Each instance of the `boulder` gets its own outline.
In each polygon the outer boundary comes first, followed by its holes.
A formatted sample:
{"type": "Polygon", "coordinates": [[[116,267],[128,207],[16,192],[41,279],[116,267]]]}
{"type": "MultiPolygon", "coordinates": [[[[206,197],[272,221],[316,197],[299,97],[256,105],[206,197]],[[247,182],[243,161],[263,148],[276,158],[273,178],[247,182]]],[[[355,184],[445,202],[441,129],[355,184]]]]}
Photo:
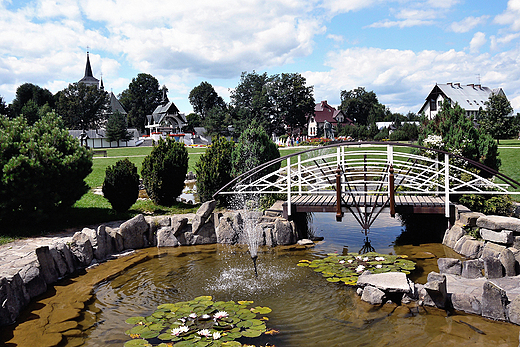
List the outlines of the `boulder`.
{"type": "Polygon", "coordinates": [[[100,225],[96,230],[85,228],[81,231],[89,237],[93,251],[94,256],[98,261],[105,260],[109,252],[109,248],[112,249],[112,245],[108,246],[106,229],[105,225],[100,225]]]}
{"type": "Polygon", "coordinates": [[[217,204],[217,200],[211,200],[203,203],[199,209],[197,210],[196,215],[202,217],[203,221],[205,222],[212,213],[215,208],[217,204]]]}
{"type": "Polygon", "coordinates": [[[496,320],[506,321],[507,319],[506,311],[508,302],[506,292],[495,284],[488,281],[483,284],[482,305],[482,316],[488,318],[496,320]]]}
{"type": "Polygon", "coordinates": [[[49,250],[54,262],[59,278],[61,278],[68,274],[69,270],[66,262],[60,251],[57,248],[57,244],[54,244],[49,247],[49,250]]]}
{"type": "Polygon", "coordinates": [[[145,247],[145,236],[148,231],[149,226],[142,214],[140,214],[123,223],[120,227],[118,232],[122,237],[123,241],[124,249],[137,249],[145,247]]]}
{"type": "Polygon", "coordinates": [[[517,295],[512,301],[508,307],[508,317],[510,322],[515,324],[520,325],[520,295],[517,295]]]}
{"type": "Polygon", "coordinates": [[[467,235],[462,236],[456,243],[453,249],[458,253],[468,258],[478,258],[481,254],[484,243],[473,238],[467,235]]]}
{"type": "Polygon", "coordinates": [[[520,236],[513,236],[513,247],[517,249],[518,250],[520,250],[520,236]]]}
{"type": "Polygon", "coordinates": [[[51,284],[56,282],[59,277],[58,271],[56,269],[55,265],[54,260],[51,254],[48,246],[42,246],[35,249],[35,251],[39,264],[40,270],[44,279],[47,284],[51,284]]]}
{"type": "Polygon", "coordinates": [[[11,274],[2,274],[0,277],[0,302],[2,303],[0,306],[0,326],[5,326],[14,322],[23,308],[29,303],[30,297],[26,290],[22,279],[18,273],[13,273],[11,274]]]}
{"type": "Polygon", "coordinates": [[[67,266],[68,272],[68,274],[73,274],[76,270],[75,262],[74,257],[68,245],[62,242],[58,242],[57,244],[56,242],[56,249],[64,260],[67,266]]]}
{"type": "Polygon", "coordinates": [[[486,242],[482,250],[481,258],[485,258],[490,257],[498,258],[503,250],[507,248],[506,247],[501,245],[496,244],[492,242],[486,242]]]}
{"type": "Polygon", "coordinates": [[[82,267],[86,267],[90,265],[93,259],[93,250],[91,244],[90,239],[87,235],[82,232],[77,232],[72,236],[72,241],[70,245],[70,249],[72,253],[78,264],[82,267]]]}
{"type": "Polygon", "coordinates": [[[273,240],[276,245],[288,245],[296,243],[296,237],[292,226],[290,222],[282,218],[277,218],[277,219],[274,225],[273,236],[273,240]]]}
{"type": "Polygon", "coordinates": [[[480,230],[480,234],[481,236],[484,240],[502,244],[513,244],[514,239],[513,238],[513,231],[506,230],[496,231],[490,229],[482,228],[480,230]]]}
{"type": "Polygon", "coordinates": [[[124,244],[122,235],[118,232],[118,230],[110,228],[106,228],[107,234],[107,242],[109,242],[113,245],[111,245],[113,252],[118,253],[122,252],[124,249],[124,244]]]}
{"type": "Polygon", "coordinates": [[[494,257],[485,257],[487,258],[483,258],[484,266],[484,273],[486,278],[488,279],[499,278],[503,277],[503,268],[501,263],[499,259],[494,257]]]}
{"type": "Polygon", "coordinates": [[[460,213],[459,221],[465,226],[470,227],[474,227],[478,225],[476,223],[479,217],[486,216],[482,213],[476,212],[463,212],[465,213],[460,213]]]}
{"type": "Polygon", "coordinates": [[[243,220],[240,213],[230,212],[225,212],[219,221],[219,224],[216,230],[217,240],[218,243],[229,244],[237,244],[243,224],[243,220]]]}
{"type": "Polygon", "coordinates": [[[383,302],[384,297],[385,299],[385,292],[377,288],[370,286],[366,286],[363,290],[361,297],[361,301],[362,300],[369,303],[373,305],[381,305],[383,302]]]}
{"type": "Polygon", "coordinates": [[[480,278],[483,277],[482,271],[484,267],[483,262],[483,261],[479,259],[476,259],[472,260],[467,260],[463,262],[463,264],[461,276],[465,278],[472,279],[480,278]]]}
{"type": "Polygon", "coordinates": [[[446,274],[461,275],[462,269],[462,264],[461,260],[452,258],[439,258],[437,261],[438,266],[440,274],[446,274]]]}
{"type": "Polygon", "coordinates": [[[45,293],[47,289],[47,285],[42,275],[38,266],[33,262],[24,266],[19,272],[21,278],[25,288],[28,295],[31,299],[41,294],[45,293]]]}
{"type": "Polygon", "coordinates": [[[309,246],[314,246],[314,242],[312,240],[308,239],[300,239],[302,240],[298,240],[297,243],[298,245],[309,246]]]}
{"type": "Polygon", "coordinates": [[[361,287],[371,286],[379,289],[385,292],[392,293],[413,293],[412,285],[413,283],[409,281],[405,274],[400,272],[391,272],[375,274],[370,274],[369,272],[365,272],[360,276],[358,278],[357,285],[361,287]]]}
{"type": "Polygon", "coordinates": [[[157,230],[157,247],[175,247],[180,245],[180,244],[171,227],[167,226],[169,227],[163,227],[157,230]]]}
{"type": "Polygon", "coordinates": [[[453,225],[451,228],[446,231],[442,243],[447,246],[451,248],[454,248],[456,243],[460,238],[464,236],[464,231],[458,222],[457,224],[453,225]]]}
{"type": "Polygon", "coordinates": [[[480,315],[482,314],[482,307],[481,303],[479,299],[476,295],[469,293],[460,292],[456,292],[451,294],[451,301],[454,309],[465,312],[480,315]]]}
{"type": "Polygon", "coordinates": [[[217,237],[213,223],[208,222],[203,225],[198,231],[196,235],[194,233],[194,238],[191,244],[195,245],[208,244],[215,244],[217,241],[217,237]]]}
{"type": "Polygon", "coordinates": [[[503,267],[505,271],[505,276],[516,276],[516,272],[515,265],[516,261],[515,257],[512,252],[508,249],[506,248],[501,252],[499,256],[499,260],[503,267]]]}
{"type": "Polygon", "coordinates": [[[439,274],[431,271],[428,275],[428,281],[425,285],[424,288],[433,302],[436,307],[441,308],[445,308],[447,303],[447,297],[448,299],[446,284],[446,276],[443,274],[439,274]]]}
{"type": "Polygon", "coordinates": [[[491,229],[496,231],[505,230],[509,230],[517,232],[520,232],[520,219],[512,217],[498,216],[491,215],[489,216],[483,216],[477,219],[477,226],[481,228],[491,229]]]}

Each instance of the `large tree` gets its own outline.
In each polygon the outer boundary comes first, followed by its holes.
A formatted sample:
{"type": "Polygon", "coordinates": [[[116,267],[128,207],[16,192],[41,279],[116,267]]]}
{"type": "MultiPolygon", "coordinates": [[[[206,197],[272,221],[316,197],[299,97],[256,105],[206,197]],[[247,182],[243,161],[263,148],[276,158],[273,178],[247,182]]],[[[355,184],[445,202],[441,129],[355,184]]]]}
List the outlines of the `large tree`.
{"type": "Polygon", "coordinates": [[[106,125],[106,136],[109,142],[116,141],[119,147],[119,141],[128,141],[132,138],[132,134],[127,131],[127,123],[124,115],[117,110],[109,116],[106,125]]]}
{"type": "Polygon", "coordinates": [[[105,120],[105,112],[108,108],[109,104],[109,97],[107,92],[94,86],[88,86],[82,83],[71,84],[60,93],[57,105],[57,112],[63,119],[66,125],[70,129],[77,129],[81,130],[96,129],[100,127],[105,120]]]}
{"type": "Polygon", "coordinates": [[[8,111],[8,106],[6,105],[5,100],[1,95],[0,98],[0,115],[8,115],[9,109],[8,111]]]}
{"type": "Polygon", "coordinates": [[[225,107],[225,103],[222,97],[220,97],[211,84],[205,81],[203,81],[197,86],[192,89],[189,95],[189,101],[192,106],[194,110],[202,119],[206,118],[210,110],[215,106],[223,108],[225,107]]]}
{"type": "Polygon", "coordinates": [[[499,139],[504,139],[516,134],[517,129],[513,129],[513,118],[509,116],[513,111],[513,110],[506,96],[499,94],[492,93],[489,98],[485,103],[486,109],[481,111],[479,115],[478,120],[481,128],[492,136],[498,143],[499,139]]]}
{"type": "MultiPolygon", "coordinates": [[[[23,109],[29,101],[33,101],[29,106],[30,109],[36,109],[48,104],[52,110],[55,108],[55,98],[52,93],[48,90],[40,87],[31,83],[24,83],[17,88],[16,94],[11,104],[9,113],[12,118],[20,116],[23,112],[23,109]]],[[[30,116],[26,116],[29,124],[33,124],[38,119],[32,119],[31,116],[35,116],[37,112],[33,112],[30,116]]]]}
{"type": "Polygon", "coordinates": [[[364,87],[359,87],[349,91],[341,91],[341,104],[339,108],[345,113],[348,118],[353,119],[357,124],[366,125],[376,121],[381,118],[384,118],[385,109],[384,105],[380,104],[375,93],[373,91],[367,92],[364,87]]]}
{"type": "Polygon", "coordinates": [[[140,73],[137,77],[133,78],[128,88],[119,95],[119,100],[128,113],[128,126],[137,128],[142,132],[144,132],[146,121],[146,116],[151,115],[158,105],[160,104],[163,97],[163,91],[160,87],[158,80],[152,75],[144,73],[140,73]]]}

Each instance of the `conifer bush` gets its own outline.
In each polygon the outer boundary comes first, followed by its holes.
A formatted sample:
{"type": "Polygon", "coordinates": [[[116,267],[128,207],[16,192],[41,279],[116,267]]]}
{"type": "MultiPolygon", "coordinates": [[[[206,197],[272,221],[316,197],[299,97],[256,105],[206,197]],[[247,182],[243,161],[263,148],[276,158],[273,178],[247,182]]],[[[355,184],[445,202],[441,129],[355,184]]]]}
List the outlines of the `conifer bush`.
{"type": "Polygon", "coordinates": [[[157,204],[167,206],[171,206],[175,203],[176,199],[182,192],[188,167],[188,153],[183,144],[171,139],[164,140],[160,139],[151,152],[144,160],[142,165],[141,174],[145,188],[149,197],[157,204]]]}
{"type": "Polygon", "coordinates": [[[126,158],[116,162],[115,165],[107,167],[103,184],[102,189],[104,197],[109,201],[115,211],[120,212],[125,212],[134,204],[138,197],[139,191],[139,176],[137,172],[137,167],[126,158]]]}
{"type": "Polygon", "coordinates": [[[92,153],[80,145],[78,140],[73,138],[64,127],[62,118],[51,112],[45,115],[31,126],[27,122],[22,116],[11,120],[4,116],[0,116],[0,187],[0,220],[5,221],[12,221],[16,220],[36,222],[47,219],[58,212],[70,207],[90,189],[84,180],[92,170],[92,153]]]}
{"type": "Polygon", "coordinates": [[[196,165],[195,169],[197,177],[197,190],[200,200],[204,202],[212,199],[212,195],[225,185],[230,182],[232,178],[231,174],[232,166],[232,153],[234,146],[234,142],[226,140],[226,138],[221,136],[213,137],[212,144],[200,158],[196,165]]]}

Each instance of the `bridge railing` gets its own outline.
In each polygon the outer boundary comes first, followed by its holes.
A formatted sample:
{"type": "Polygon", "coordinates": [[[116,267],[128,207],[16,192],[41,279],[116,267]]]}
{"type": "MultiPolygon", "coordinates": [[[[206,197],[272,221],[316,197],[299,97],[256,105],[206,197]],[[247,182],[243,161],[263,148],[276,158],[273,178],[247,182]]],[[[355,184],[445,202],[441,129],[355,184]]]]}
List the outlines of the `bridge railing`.
{"type": "Polygon", "coordinates": [[[286,194],[290,215],[291,197],[295,195],[336,195],[337,187],[341,187],[342,195],[390,195],[389,169],[393,168],[395,195],[434,195],[444,197],[448,214],[450,194],[519,194],[520,192],[512,192],[510,188],[518,188],[520,184],[512,179],[477,162],[443,151],[430,149],[414,145],[388,142],[384,143],[376,142],[354,143],[346,142],[307,150],[270,161],[239,176],[215,194],[286,194]],[[258,174],[280,163],[286,165],[265,175],[258,174]],[[341,183],[336,187],[336,175],[338,168],[341,173],[341,183]],[[424,154],[411,153],[413,148],[421,149],[424,154]],[[492,179],[481,176],[478,172],[483,172],[492,179]]]}

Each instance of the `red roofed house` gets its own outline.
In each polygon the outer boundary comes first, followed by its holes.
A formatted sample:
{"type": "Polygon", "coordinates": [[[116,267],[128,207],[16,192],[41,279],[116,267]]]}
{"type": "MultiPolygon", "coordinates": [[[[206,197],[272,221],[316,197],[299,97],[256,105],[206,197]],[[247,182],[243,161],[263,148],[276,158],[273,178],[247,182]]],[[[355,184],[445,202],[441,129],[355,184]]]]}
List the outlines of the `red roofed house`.
{"type": "MultiPolygon", "coordinates": [[[[346,117],[342,110],[338,110],[328,104],[326,100],[325,100],[315,105],[314,115],[309,115],[307,121],[307,135],[310,137],[314,137],[318,136],[318,130],[319,128],[323,129],[325,122],[326,121],[333,126],[342,125],[350,125],[354,123],[353,121],[346,117]]],[[[319,134],[323,134],[322,130],[319,134]]]]}

